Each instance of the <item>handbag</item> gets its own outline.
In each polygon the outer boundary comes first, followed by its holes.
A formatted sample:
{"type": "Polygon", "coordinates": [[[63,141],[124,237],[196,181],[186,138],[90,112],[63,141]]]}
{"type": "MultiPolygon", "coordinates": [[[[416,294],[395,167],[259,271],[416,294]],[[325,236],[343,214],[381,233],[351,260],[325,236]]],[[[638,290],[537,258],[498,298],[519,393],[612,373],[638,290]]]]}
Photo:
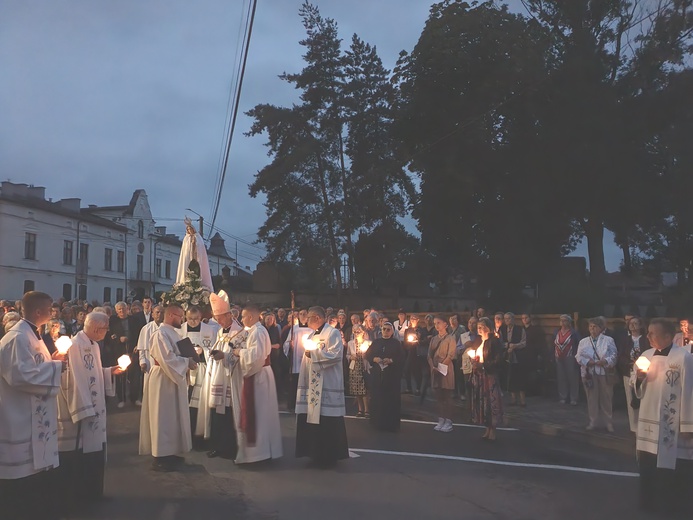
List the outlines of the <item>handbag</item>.
{"type": "MultiPolygon", "coordinates": [[[[618,377],[616,371],[614,367],[603,367],[605,371],[607,385],[613,386],[618,382],[618,377]]],[[[595,343],[590,337],[590,342],[593,348],[597,360],[601,360],[601,359],[596,349],[595,343]]]]}

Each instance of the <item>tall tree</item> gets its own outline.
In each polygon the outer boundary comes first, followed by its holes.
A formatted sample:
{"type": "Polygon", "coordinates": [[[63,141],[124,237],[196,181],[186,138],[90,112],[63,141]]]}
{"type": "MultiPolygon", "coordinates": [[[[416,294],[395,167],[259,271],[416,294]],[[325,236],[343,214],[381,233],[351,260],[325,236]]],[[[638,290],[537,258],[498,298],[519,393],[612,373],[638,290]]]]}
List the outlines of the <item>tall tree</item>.
{"type": "Polygon", "coordinates": [[[336,21],[322,17],[317,7],[305,2],[299,12],[308,36],[299,43],[307,49],[303,57],[307,65],[297,74],[284,73],[280,78],[292,84],[301,91],[301,103],[287,109],[267,104],[258,105],[247,113],[255,119],[248,135],[267,134],[271,162],[260,171],[250,189],[251,196],[266,194],[267,219],[259,231],[260,240],[266,243],[270,259],[291,261],[308,266],[307,254],[327,259],[339,294],[342,288],[342,258],[346,253],[352,282],[355,249],[353,240],[357,233],[373,228],[382,221],[395,222],[406,210],[413,189],[396,158],[391,133],[392,88],[388,83],[388,71],[384,69],[375,49],[355,36],[347,54],[341,51],[336,21]]]}
{"type": "Polygon", "coordinates": [[[488,289],[506,299],[548,266],[573,245],[571,223],[565,210],[565,201],[556,196],[545,166],[539,153],[537,115],[540,94],[550,56],[547,40],[532,22],[488,1],[473,7],[464,2],[445,1],[435,5],[418,42],[411,54],[403,54],[396,70],[400,88],[398,128],[412,169],[421,177],[421,195],[413,214],[418,218],[424,249],[437,258],[433,275],[441,284],[456,270],[463,269],[481,279],[484,291],[488,289]]]}

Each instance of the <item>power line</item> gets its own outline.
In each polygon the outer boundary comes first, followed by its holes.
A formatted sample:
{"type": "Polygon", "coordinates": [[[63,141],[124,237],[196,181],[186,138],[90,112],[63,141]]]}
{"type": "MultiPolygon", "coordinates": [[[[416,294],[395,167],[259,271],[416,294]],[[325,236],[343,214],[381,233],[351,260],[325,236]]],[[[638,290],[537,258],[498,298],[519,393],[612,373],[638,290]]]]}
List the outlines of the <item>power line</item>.
{"type": "Polygon", "coordinates": [[[212,215],[212,229],[214,226],[218,211],[228,166],[228,161],[240,103],[240,99],[249,50],[257,4],[257,0],[253,0],[251,12],[247,29],[247,35],[242,63],[241,73],[238,78],[238,84],[234,106],[231,125],[228,137],[228,143],[226,151],[222,173],[212,215]]]}

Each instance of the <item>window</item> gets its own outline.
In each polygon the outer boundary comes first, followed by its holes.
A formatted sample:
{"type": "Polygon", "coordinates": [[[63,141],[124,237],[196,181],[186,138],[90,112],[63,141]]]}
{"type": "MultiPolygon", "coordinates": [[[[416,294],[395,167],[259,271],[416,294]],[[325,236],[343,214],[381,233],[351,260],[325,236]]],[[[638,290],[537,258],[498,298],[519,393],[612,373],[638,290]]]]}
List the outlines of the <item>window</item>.
{"type": "Polygon", "coordinates": [[[32,233],[25,233],[25,246],[24,259],[36,260],[36,234],[32,233]]]}
{"type": "Polygon", "coordinates": [[[139,239],[143,239],[144,237],[144,224],[142,220],[138,221],[138,237],[139,239]]]}
{"type": "Polygon", "coordinates": [[[119,273],[123,273],[125,269],[125,255],[124,251],[117,251],[117,270],[119,273]]]}
{"type": "Polygon", "coordinates": [[[87,298],[87,286],[84,284],[80,284],[78,287],[78,298],[82,300],[86,300],[87,298]]]}
{"type": "Polygon", "coordinates": [[[34,291],[35,290],[35,286],[34,281],[30,280],[25,280],[24,283],[24,288],[23,292],[25,293],[27,292],[34,291]]]}
{"type": "Polygon", "coordinates": [[[111,288],[109,287],[105,287],[104,289],[103,298],[103,302],[111,302],[111,288]]]}
{"type": "Polygon", "coordinates": [[[79,260],[83,263],[84,267],[88,265],[88,260],[89,244],[84,243],[80,243],[79,246],[79,260]]]}
{"type": "Polygon", "coordinates": [[[73,248],[74,244],[73,241],[66,240],[64,241],[63,258],[63,265],[73,265],[73,248]]]}
{"type": "Polygon", "coordinates": [[[117,288],[116,291],[116,302],[123,301],[123,289],[121,288],[117,288]]]}
{"type": "Polygon", "coordinates": [[[136,279],[138,280],[142,280],[143,278],[143,270],[144,260],[143,255],[138,254],[136,260],[136,279]]]}
{"type": "Polygon", "coordinates": [[[72,298],[72,289],[71,284],[63,284],[62,297],[66,300],[71,300],[72,298]]]}
{"type": "Polygon", "coordinates": [[[165,265],[165,278],[167,279],[171,279],[171,262],[170,260],[166,260],[165,265]]]}
{"type": "Polygon", "coordinates": [[[161,258],[157,258],[155,262],[155,273],[157,277],[161,277],[162,273],[162,260],[161,258]]]}
{"type": "Polygon", "coordinates": [[[113,250],[110,248],[105,248],[104,263],[104,270],[108,271],[112,271],[112,264],[113,250]]]}

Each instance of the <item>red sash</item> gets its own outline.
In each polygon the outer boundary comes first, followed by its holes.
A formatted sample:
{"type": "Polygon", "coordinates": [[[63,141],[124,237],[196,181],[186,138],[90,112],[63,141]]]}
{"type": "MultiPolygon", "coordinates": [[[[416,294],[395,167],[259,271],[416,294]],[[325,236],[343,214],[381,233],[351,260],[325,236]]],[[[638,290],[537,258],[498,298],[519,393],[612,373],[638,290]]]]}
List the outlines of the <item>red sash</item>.
{"type": "MultiPolygon", "coordinates": [[[[241,401],[241,409],[240,430],[246,434],[246,441],[249,446],[254,446],[256,442],[256,415],[255,404],[254,381],[255,374],[243,379],[243,383],[241,401]]],[[[268,356],[264,363],[265,367],[270,365],[270,357],[268,356]]]]}

